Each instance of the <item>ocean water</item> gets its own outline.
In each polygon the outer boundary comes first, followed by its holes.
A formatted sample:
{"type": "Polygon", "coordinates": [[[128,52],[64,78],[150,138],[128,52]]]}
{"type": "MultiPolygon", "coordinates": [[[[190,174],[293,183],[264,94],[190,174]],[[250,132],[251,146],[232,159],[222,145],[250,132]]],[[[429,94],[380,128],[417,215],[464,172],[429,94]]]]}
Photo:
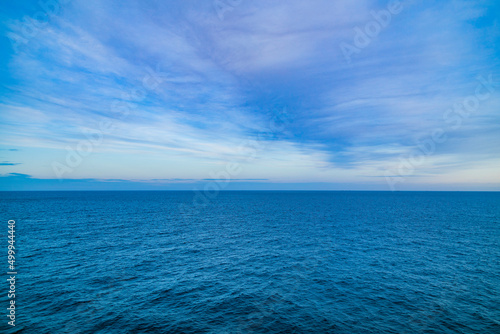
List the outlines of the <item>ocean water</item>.
{"type": "Polygon", "coordinates": [[[7,326],[7,274],[3,275],[4,286],[0,301],[3,312],[0,332],[5,333],[304,333],[500,333],[500,193],[464,192],[220,192],[209,201],[193,206],[193,192],[1,192],[0,196],[2,223],[2,264],[7,272],[7,220],[16,219],[16,327],[7,326]]]}

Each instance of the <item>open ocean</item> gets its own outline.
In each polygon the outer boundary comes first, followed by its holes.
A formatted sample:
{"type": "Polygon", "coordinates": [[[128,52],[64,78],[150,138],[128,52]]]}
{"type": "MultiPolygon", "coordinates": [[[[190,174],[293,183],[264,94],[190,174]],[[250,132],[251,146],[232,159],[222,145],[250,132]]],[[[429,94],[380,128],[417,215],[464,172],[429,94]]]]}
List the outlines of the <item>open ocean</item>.
{"type": "Polygon", "coordinates": [[[1,333],[100,333],[105,334],[122,333],[500,333],[500,192],[219,192],[209,201],[193,207],[194,192],[76,192],[1,192],[3,289],[0,298],[2,314],[1,333]],[[16,220],[16,327],[7,326],[7,222],[10,218],[16,220]]]}

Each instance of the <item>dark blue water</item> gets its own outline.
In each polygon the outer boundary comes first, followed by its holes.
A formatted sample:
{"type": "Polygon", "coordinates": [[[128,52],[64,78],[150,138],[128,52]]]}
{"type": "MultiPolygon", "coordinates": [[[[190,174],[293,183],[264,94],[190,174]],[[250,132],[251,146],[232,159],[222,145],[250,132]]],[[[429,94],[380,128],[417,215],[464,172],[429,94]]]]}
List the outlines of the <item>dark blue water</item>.
{"type": "MultiPolygon", "coordinates": [[[[202,206],[192,207],[193,192],[4,192],[0,194],[2,223],[2,265],[7,271],[7,219],[15,219],[17,226],[17,316],[15,329],[9,328],[5,310],[0,329],[2,333],[358,333],[500,333],[500,193],[418,192],[221,192],[202,206]]],[[[0,300],[2,310],[8,307],[6,282],[0,300]]]]}

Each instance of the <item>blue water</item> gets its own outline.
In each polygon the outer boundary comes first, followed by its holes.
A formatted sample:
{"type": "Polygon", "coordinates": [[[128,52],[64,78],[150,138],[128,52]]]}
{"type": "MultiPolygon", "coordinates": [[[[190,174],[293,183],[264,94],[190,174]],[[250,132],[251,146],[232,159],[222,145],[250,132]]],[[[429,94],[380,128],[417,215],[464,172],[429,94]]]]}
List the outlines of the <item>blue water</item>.
{"type": "MultiPolygon", "coordinates": [[[[5,314],[0,327],[2,333],[376,333],[500,333],[500,193],[450,192],[221,192],[205,203],[193,206],[193,192],[1,192],[0,196],[2,223],[2,263],[7,271],[7,219],[16,219],[17,259],[16,328],[9,328],[5,314]]],[[[3,284],[0,309],[7,307],[7,283],[3,284]]]]}

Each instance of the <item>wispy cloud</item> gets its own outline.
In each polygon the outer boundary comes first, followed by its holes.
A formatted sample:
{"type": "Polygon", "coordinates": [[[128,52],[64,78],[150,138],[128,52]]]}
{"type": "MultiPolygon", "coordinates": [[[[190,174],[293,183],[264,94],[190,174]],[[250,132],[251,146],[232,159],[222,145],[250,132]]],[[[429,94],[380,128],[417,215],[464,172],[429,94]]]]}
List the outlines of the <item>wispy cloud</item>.
{"type": "Polygon", "coordinates": [[[13,162],[3,161],[5,162],[0,162],[0,166],[12,166],[19,165],[22,163],[11,163],[13,162]]]}
{"type": "MultiPolygon", "coordinates": [[[[415,148],[419,139],[435,129],[447,127],[442,114],[476,90],[478,74],[500,82],[498,17],[498,4],[494,1],[401,2],[403,9],[348,65],[339,44],[353,40],[356,27],[363,27],[374,18],[372,13],[387,9],[387,2],[362,0],[333,2],[324,0],[272,3],[261,0],[243,2],[220,20],[210,1],[205,4],[179,1],[148,3],[129,0],[118,4],[110,2],[99,4],[75,0],[66,4],[29,43],[15,52],[7,48],[3,53],[8,60],[7,79],[1,87],[0,126],[4,147],[23,147],[16,155],[2,158],[24,163],[2,163],[38,177],[51,178],[51,161],[65,162],[68,147],[74,148],[86,138],[84,132],[98,129],[101,121],[112,121],[115,130],[103,134],[103,141],[69,177],[103,179],[116,172],[124,179],[202,179],[226,161],[244,161],[245,153],[237,149],[241,143],[267,132],[277,112],[286,108],[290,120],[283,131],[266,138],[258,159],[248,164],[241,178],[246,179],[292,180],[333,182],[343,179],[366,181],[363,175],[381,176],[404,154],[415,148]],[[152,70],[162,81],[155,89],[145,89],[144,80],[152,70]],[[34,148],[46,152],[37,163],[28,157],[34,148]],[[117,114],[117,103],[127,108],[127,115],[117,114]]],[[[500,154],[498,145],[491,144],[500,140],[499,85],[475,114],[465,119],[461,127],[447,132],[448,139],[415,174],[424,178],[438,180],[470,167],[492,166],[500,154]],[[471,166],[470,158],[478,163],[471,166]]],[[[3,35],[15,34],[21,27],[20,19],[13,17],[3,21],[3,35]]],[[[491,182],[498,182],[498,175],[490,174],[491,182]]]]}

